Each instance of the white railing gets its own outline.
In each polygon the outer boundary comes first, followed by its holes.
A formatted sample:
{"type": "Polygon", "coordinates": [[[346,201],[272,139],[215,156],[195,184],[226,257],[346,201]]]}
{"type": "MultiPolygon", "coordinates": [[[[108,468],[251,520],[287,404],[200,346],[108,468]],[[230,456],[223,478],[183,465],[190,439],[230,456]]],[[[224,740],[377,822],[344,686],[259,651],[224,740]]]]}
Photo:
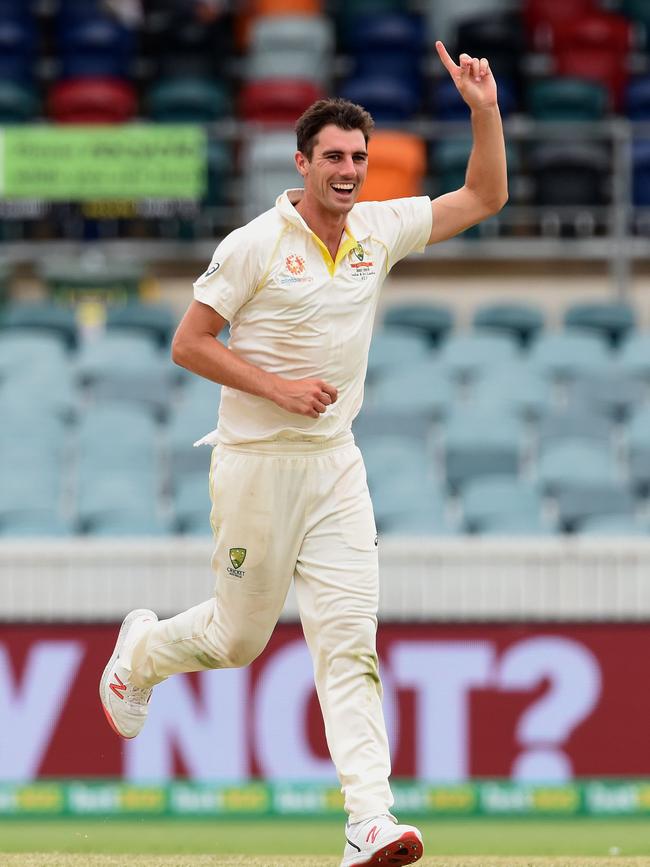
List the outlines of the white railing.
{"type": "MultiPolygon", "coordinates": [[[[380,544],[381,580],[380,618],[384,621],[489,621],[620,620],[650,621],[650,539],[567,537],[535,539],[385,537],[380,544]]],[[[0,621],[119,621],[131,607],[152,607],[162,616],[169,616],[210,597],[214,580],[210,567],[211,539],[170,538],[163,540],[7,540],[0,543],[0,621]]],[[[290,593],[282,619],[297,620],[296,600],[290,593]]]]}

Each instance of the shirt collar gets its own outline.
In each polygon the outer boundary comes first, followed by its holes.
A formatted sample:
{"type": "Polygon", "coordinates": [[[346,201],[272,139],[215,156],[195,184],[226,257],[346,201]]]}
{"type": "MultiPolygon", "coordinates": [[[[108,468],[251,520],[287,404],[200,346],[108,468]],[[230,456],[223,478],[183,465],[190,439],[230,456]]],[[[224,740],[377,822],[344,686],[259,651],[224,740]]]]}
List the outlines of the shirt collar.
{"type": "MultiPolygon", "coordinates": [[[[300,201],[304,193],[303,188],[293,188],[284,191],[276,200],[276,207],[283,218],[292,224],[308,232],[312,231],[294,206],[300,201]]],[[[346,220],[346,232],[358,242],[371,236],[371,230],[362,216],[357,210],[355,205],[349,213],[346,220]]]]}

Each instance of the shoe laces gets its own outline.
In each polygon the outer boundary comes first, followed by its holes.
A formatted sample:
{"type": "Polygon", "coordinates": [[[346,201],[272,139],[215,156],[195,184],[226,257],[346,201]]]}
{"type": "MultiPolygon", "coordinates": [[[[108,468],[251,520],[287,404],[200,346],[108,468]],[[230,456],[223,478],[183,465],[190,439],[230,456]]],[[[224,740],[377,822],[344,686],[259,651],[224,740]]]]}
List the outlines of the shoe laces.
{"type": "Polygon", "coordinates": [[[138,687],[134,685],[130,685],[128,699],[129,704],[145,706],[148,702],[153,688],[146,688],[138,687]]]}

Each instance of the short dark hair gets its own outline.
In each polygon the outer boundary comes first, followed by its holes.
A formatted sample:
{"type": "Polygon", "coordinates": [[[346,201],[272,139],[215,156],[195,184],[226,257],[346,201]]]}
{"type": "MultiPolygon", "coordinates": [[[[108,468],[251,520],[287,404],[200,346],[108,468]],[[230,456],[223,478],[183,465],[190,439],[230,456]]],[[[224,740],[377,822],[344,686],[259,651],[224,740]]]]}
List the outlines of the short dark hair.
{"type": "Polygon", "coordinates": [[[366,145],[374,126],[374,121],[371,115],[362,107],[354,103],[339,97],[321,99],[313,103],[300,117],[297,121],[295,127],[297,138],[297,149],[310,160],[312,155],[316,137],[322,128],[331,124],[345,130],[353,130],[358,129],[362,132],[366,145]]]}

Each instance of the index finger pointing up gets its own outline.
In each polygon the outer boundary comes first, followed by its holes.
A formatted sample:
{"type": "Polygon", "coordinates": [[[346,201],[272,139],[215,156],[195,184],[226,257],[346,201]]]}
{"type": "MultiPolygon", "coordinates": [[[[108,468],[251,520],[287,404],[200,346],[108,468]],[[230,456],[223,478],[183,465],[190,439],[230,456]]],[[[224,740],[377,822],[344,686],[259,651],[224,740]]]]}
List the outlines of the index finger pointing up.
{"type": "Polygon", "coordinates": [[[452,73],[460,68],[454,63],[454,62],[448,53],[443,43],[439,40],[434,44],[441,61],[449,73],[452,73]]]}

